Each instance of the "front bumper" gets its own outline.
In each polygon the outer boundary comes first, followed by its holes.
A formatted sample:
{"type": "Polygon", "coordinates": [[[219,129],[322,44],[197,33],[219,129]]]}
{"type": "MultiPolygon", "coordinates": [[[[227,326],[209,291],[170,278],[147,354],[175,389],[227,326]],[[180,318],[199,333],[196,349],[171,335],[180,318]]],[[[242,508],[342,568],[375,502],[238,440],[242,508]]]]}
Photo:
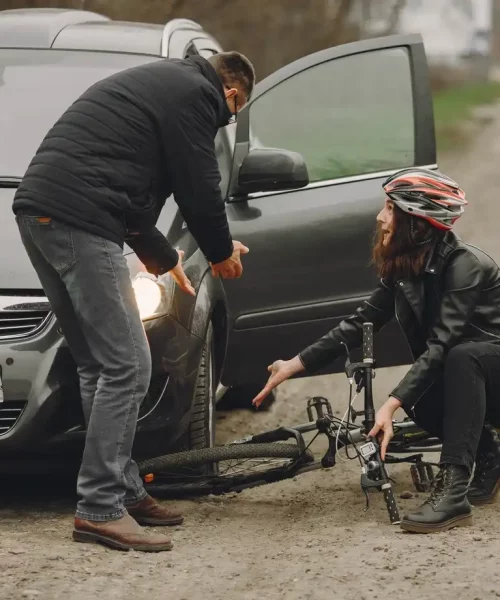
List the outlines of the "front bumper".
{"type": "Polygon", "coordinates": [[[63,348],[64,340],[58,330],[56,321],[45,298],[27,298],[1,297],[0,302],[0,363],[2,374],[4,401],[0,406],[0,449],[31,445],[45,427],[47,413],[63,398],[78,394],[78,383],[73,361],[67,348],[63,348]]]}
{"type": "MultiPolygon", "coordinates": [[[[17,456],[46,451],[53,453],[63,444],[74,444],[75,448],[82,448],[85,432],[76,366],[46,299],[36,298],[38,321],[31,320],[31,330],[26,326],[18,336],[14,332],[16,317],[25,318],[29,308],[34,310],[33,298],[0,297],[0,367],[2,371],[4,402],[0,404],[0,456],[10,455],[14,451],[17,456]]],[[[165,429],[172,438],[181,435],[183,427],[187,425],[190,406],[185,398],[192,398],[194,379],[188,375],[192,369],[189,358],[197,353],[200,342],[170,316],[164,316],[144,323],[151,349],[153,372],[150,387],[139,414],[138,437],[145,432],[165,429]]]]}

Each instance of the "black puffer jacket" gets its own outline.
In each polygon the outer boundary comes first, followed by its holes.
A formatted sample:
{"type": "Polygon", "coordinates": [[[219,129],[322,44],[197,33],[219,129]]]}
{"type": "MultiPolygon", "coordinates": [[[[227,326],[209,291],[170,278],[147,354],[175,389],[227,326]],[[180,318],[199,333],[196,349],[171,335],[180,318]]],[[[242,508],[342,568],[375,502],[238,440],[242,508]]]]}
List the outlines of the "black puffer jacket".
{"type": "Polygon", "coordinates": [[[155,226],[166,199],[173,193],[186,224],[209,261],[217,263],[232,255],[232,242],[219,186],[220,175],[215,154],[214,139],[220,126],[226,125],[230,117],[221,81],[208,61],[199,56],[184,60],[160,60],[120,72],[95,84],[70,106],[46,136],[27,170],[14,199],[13,210],[25,209],[49,216],[123,245],[125,239],[149,270],[157,274],[170,270],[177,262],[177,253],[155,226]]]}
{"type": "Polygon", "coordinates": [[[388,286],[383,280],[369,299],[350,317],[346,319],[322,338],[300,353],[300,358],[308,371],[315,372],[345,353],[342,341],[351,348],[360,346],[362,341],[362,323],[373,322],[375,333],[395,316],[399,321],[411,348],[415,361],[407,374],[390,395],[401,400],[405,409],[411,409],[442,372],[447,354],[452,347],[464,341],[485,341],[500,343],[500,271],[493,259],[476,247],[466,244],[451,231],[446,233],[442,241],[437,244],[430,255],[423,276],[411,281],[398,281],[395,286],[388,286]]]}

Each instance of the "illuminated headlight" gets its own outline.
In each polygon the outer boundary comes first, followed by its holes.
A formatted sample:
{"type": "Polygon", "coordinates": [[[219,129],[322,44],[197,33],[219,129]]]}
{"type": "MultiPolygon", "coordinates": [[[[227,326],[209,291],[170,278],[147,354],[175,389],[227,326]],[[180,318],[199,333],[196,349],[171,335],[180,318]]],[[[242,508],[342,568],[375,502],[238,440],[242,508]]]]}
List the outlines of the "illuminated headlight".
{"type": "Polygon", "coordinates": [[[139,274],[133,281],[132,283],[141,319],[147,319],[153,317],[157,312],[162,302],[162,287],[154,278],[150,277],[146,274],[139,274]]]}

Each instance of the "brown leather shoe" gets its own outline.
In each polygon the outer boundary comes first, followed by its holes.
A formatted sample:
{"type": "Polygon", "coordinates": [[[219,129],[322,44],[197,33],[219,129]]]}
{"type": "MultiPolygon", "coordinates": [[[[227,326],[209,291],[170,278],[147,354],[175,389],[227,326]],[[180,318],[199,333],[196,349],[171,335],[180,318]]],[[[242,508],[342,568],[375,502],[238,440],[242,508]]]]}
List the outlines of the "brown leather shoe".
{"type": "Polygon", "coordinates": [[[118,520],[99,522],[86,520],[75,518],[73,534],[73,540],[86,543],[99,543],[120,550],[132,550],[147,552],[158,552],[172,549],[172,542],[168,537],[162,534],[151,533],[145,530],[128,514],[118,520]]]}
{"type": "Polygon", "coordinates": [[[137,504],[130,506],[126,506],[128,512],[140,525],[163,526],[172,526],[181,524],[184,520],[184,518],[180,511],[168,508],[160,504],[150,496],[148,495],[137,504]]]}

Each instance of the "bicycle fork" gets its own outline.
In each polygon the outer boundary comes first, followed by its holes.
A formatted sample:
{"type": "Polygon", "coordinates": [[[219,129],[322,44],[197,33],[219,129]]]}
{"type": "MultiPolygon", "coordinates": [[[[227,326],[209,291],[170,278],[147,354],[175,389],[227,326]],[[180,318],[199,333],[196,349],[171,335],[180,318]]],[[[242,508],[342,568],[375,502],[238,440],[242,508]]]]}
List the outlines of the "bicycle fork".
{"type": "MultiPolygon", "coordinates": [[[[399,524],[401,521],[391,482],[384,463],[381,458],[379,442],[374,438],[368,438],[368,441],[359,448],[362,465],[361,486],[366,498],[365,512],[369,507],[369,493],[376,491],[382,491],[391,524],[399,524]]],[[[364,388],[365,411],[364,409],[365,419],[363,423],[365,433],[370,432],[375,423],[375,413],[373,401],[372,380],[374,376],[373,343],[373,323],[363,323],[363,362],[350,366],[350,372],[361,371],[362,379],[357,389],[364,388]]]]}
{"type": "Polygon", "coordinates": [[[360,451],[364,464],[362,468],[361,481],[361,486],[366,498],[365,513],[369,507],[369,493],[373,491],[382,491],[389,516],[391,524],[399,524],[401,521],[391,482],[386,470],[385,465],[380,456],[380,450],[377,442],[370,441],[360,447],[360,451]]]}

